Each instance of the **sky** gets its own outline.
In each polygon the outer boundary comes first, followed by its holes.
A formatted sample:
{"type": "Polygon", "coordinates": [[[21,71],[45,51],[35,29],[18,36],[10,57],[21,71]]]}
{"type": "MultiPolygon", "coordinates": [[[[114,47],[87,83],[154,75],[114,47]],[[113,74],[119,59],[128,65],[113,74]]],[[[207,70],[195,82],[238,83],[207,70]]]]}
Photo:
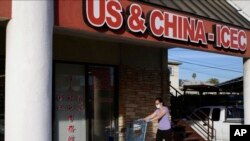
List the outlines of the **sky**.
{"type": "Polygon", "coordinates": [[[171,60],[178,61],[182,62],[182,63],[179,68],[179,79],[185,79],[189,80],[193,79],[192,76],[193,73],[196,73],[196,80],[206,81],[210,78],[215,78],[219,79],[219,82],[223,82],[243,75],[243,60],[241,57],[237,57],[226,55],[211,53],[204,52],[200,51],[196,51],[187,49],[175,48],[173,48],[168,50],[168,59],[171,60]]]}

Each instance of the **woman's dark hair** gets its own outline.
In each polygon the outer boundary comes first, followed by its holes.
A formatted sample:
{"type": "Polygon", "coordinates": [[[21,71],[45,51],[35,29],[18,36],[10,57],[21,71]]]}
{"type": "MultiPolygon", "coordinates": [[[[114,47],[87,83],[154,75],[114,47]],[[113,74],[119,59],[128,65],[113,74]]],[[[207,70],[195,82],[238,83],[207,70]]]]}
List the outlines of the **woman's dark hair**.
{"type": "Polygon", "coordinates": [[[157,101],[158,101],[164,105],[164,102],[162,98],[160,97],[158,97],[154,100],[157,101]]]}

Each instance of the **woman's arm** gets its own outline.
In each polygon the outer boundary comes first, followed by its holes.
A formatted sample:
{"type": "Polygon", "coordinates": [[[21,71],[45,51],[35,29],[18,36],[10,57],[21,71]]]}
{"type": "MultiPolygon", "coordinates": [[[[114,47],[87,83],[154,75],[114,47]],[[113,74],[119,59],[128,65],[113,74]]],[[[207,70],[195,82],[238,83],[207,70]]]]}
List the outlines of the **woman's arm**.
{"type": "Polygon", "coordinates": [[[158,115],[151,119],[153,121],[157,121],[161,118],[166,114],[167,114],[167,111],[165,109],[161,109],[159,115],[158,115]]]}
{"type": "Polygon", "coordinates": [[[152,120],[155,116],[156,118],[156,112],[153,113],[144,118],[143,120],[146,121],[152,120]]]}

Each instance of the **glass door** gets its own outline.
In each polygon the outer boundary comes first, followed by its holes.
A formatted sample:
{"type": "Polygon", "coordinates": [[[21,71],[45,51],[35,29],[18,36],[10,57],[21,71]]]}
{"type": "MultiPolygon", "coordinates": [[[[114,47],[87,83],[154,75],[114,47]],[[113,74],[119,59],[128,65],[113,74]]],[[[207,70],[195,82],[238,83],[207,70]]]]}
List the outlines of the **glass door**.
{"type": "Polygon", "coordinates": [[[91,117],[90,118],[90,131],[91,141],[112,141],[116,140],[114,136],[115,136],[116,126],[115,109],[116,105],[115,106],[116,101],[115,94],[115,82],[114,69],[113,67],[101,66],[89,66],[88,69],[88,97],[90,106],[90,110],[89,112],[91,117]]]}
{"type": "Polygon", "coordinates": [[[87,127],[86,123],[85,92],[86,88],[85,87],[85,66],[78,64],[56,63],[55,68],[55,82],[54,87],[55,85],[54,95],[55,99],[54,108],[54,126],[53,141],[87,141],[87,133],[86,131],[87,127]]]}
{"type": "Polygon", "coordinates": [[[54,118],[53,127],[53,141],[116,141],[115,134],[116,129],[117,131],[117,116],[117,101],[116,103],[117,96],[115,92],[115,71],[114,67],[100,66],[95,65],[90,66],[82,64],[60,63],[55,63],[54,88],[54,110],[53,114],[54,118]]]}

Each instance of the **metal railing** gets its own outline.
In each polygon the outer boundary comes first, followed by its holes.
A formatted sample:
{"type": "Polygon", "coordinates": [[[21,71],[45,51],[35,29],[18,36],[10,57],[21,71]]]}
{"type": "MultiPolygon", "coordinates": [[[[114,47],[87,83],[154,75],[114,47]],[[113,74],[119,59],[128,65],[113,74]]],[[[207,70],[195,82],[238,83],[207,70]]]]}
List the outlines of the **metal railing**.
{"type": "MultiPolygon", "coordinates": [[[[217,140],[215,139],[216,135],[216,129],[214,129],[214,121],[208,116],[210,115],[207,115],[202,111],[199,108],[199,112],[203,117],[203,118],[198,115],[194,113],[193,113],[189,116],[186,117],[191,121],[196,125],[198,125],[196,126],[205,133],[206,138],[208,141],[212,141],[213,139],[217,140]],[[192,115],[197,119],[199,120],[198,121],[194,119],[193,120],[192,115]],[[201,123],[197,122],[200,121],[201,121],[201,123]]],[[[174,91],[175,89],[175,94],[170,93],[172,94],[171,95],[175,97],[182,96],[183,94],[176,89],[176,88],[171,85],[169,85],[174,91]]],[[[182,102],[184,101],[179,101],[182,102]]],[[[183,98],[182,100],[184,100],[183,98]]]]}
{"type": "Polygon", "coordinates": [[[175,95],[171,93],[171,95],[176,97],[179,96],[184,95],[176,89],[176,88],[171,85],[169,85],[171,89],[172,88],[174,91],[175,89],[175,95]]]}
{"type": "Polygon", "coordinates": [[[214,127],[214,121],[208,116],[210,115],[207,115],[202,111],[199,109],[200,110],[196,110],[205,118],[203,118],[198,115],[194,113],[193,112],[190,116],[186,117],[191,121],[204,132],[208,141],[213,141],[211,140],[215,139],[216,131],[214,127]],[[196,119],[192,118],[193,115],[196,119]],[[201,123],[199,122],[197,121],[201,121],[201,123]]]}
{"type": "Polygon", "coordinates": [[[172,106],[170,107],[174,106],[176,108],[173,110],[171,110],[171,114],[173,119],[176,119],[185,117],[185,111],[183,109],[184,105],[185,106],[184,102],[184,98],[182,93],[173,86],[171,84],[169,85],[170,89],[174,90],[176,92],[170,93],[172,98],[171,99],[172,104],[171,104],[172,106]]]}

